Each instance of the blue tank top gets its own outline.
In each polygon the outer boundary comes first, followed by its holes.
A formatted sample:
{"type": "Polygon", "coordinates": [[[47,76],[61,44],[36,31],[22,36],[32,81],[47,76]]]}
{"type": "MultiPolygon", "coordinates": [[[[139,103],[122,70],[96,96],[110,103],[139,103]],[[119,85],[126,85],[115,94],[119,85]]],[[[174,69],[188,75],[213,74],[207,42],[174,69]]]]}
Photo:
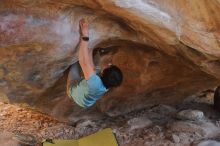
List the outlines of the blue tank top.
{"type": "Polygon", "coordinates": [[[73,86],[71,90],[71,96],[73,99],[79,106],[84,107],[89,107],[93,105],[99,99],[108,91],[103,84],[103,83],[99,76],[95,73],[88,79],[89,80],[83,79],[83,80],[79,82],[77,86],[73,86]]]}

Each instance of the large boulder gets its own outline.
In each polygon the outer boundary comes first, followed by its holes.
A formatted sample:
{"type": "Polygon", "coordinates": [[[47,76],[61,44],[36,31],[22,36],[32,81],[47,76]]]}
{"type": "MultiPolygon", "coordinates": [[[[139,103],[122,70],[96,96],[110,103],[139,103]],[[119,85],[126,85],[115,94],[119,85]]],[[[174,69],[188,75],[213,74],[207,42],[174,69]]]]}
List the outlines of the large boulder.
{"type": "Polygon", "coordinates": [[[203,0],[184,1],[184,0],[177,1],[167,0],[163,1],[126,0],[128,1],[114,0],[107,0],[103,1],[97,0],[90,1],[84,0],[63,0],[62,2],[57,0],[0,0],[0,100],[14,104],[18,104],[31,107],[54,116],[61,120],[70,121],[74,121],[74,117],[82,118],[99,117],[103,113],[113,116],[121,114],[148,106],[154,104],[164,103],[169,104],[178,104],[186,97],[206,89],[213,88],[219,84],[220,74],[220,49],[219,45],[220,33],[219,29],[220,25],[220,17],[218,17],[220,10],[220,4],[218,0],[209,1],[203,0]],[[73,103],[65,94],[66,76],[69,66],[77,61],[78,55],[79,28],[78,23],[81,18],[87,18],[90,23],[90,49],[94,49],[94,55],[96,64],[103,66],[110,62],[119,66],[122,70],[124,74],[124,81],[121,87],[112,90],[93,107],[80,114],[72,110],[73,103]]]}

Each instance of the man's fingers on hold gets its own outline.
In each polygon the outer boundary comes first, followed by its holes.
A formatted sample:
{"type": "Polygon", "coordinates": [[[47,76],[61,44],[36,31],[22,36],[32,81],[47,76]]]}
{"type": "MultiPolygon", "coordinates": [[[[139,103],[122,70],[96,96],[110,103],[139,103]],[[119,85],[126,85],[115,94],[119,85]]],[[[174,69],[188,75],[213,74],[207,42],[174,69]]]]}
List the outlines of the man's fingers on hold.
{"type": "Polygon", "coordinates": [[[80,19],[79,23],[80,23],[81,26],[83,24],[85,20],[84,19],[80,19]]]}

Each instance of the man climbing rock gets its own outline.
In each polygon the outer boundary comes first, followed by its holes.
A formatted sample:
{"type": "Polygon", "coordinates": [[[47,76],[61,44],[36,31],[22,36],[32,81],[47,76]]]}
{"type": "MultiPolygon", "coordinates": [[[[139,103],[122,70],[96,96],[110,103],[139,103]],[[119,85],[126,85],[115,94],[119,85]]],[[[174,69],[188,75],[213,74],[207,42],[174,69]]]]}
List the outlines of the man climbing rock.
{"type": "Polygon", "coordinates": [[[96,68],[93,61],[93,54],[91,49],[88,49],[89,35],[89,29],[88,31],[89,26],[87,21],[84,20],[86,19],[81,19],[79,24],[80,26],[80,32],[79,53],[79,61],[72,65],[69,72],[68,76],[67,85],[67,93],[70,98],[76,103],[78,107],[85,108],[89,107],[95,104],[98,99],[99,99],[111,88],[119,86],[122,82],[123,76],[121,71],[118,67],[114,65],[110,65],[102,70],[101,69],[101,73],[96,73],[96,68]],[[80,75],[81,69],[83,74],[83,78],[82,79],[80,75]]]}

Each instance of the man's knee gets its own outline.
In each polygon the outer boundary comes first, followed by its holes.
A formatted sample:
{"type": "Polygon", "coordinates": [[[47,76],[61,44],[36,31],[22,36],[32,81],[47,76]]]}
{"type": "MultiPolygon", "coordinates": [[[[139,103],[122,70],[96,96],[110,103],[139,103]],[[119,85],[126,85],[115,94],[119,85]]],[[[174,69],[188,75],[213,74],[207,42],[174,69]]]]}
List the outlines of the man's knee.
{"type": "Polygon", "coordinates": [[[67,80],[67,85],[66,90],[67,94],[71,99],[71,91],[73,87],[78,85],[81,80],[80,69],[79,63],[77,62],[71,66],[69,72],[67,80]]]}
{"type": "Polygon", "coordinates": [[[80,67],[78,62],[74,64],[73,64],[70,68],[68,76],[68,81],[72,83],[71,84],[77,83],[81,80],[80,67]]]}

